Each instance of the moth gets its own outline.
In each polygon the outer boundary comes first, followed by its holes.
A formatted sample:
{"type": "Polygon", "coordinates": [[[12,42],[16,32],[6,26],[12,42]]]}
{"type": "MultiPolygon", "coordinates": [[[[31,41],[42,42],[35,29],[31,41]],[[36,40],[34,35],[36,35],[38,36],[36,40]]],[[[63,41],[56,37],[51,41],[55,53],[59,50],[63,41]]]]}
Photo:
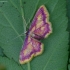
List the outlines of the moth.
{"type": "Polygon", "coordinates": [[[42,54],[42,53],[44,49],[43,46],[44,48],[43,43],[40,42],[40,40],[47,37],[52,33],[52,29],[51,22],[49,22],[49,14],[45,6],[43,5],[41,6],[40,7],[37,12],[31,24],[29,29],[26,34],[26,39],[25,37],[24,43],[21,49],[20,54],[19,60],[20,64],[24,64],[30,61],[31,61],[32,58],[37,56],[41,54],[42,54]]]}

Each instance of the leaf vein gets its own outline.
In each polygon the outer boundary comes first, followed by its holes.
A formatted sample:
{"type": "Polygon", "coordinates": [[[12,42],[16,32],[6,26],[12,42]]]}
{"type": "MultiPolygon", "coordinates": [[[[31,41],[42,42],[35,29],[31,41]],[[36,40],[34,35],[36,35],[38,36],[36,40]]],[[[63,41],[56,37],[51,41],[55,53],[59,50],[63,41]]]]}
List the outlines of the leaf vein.
{"type": "MultiPolygon", "coordinates": [[[[4,13],[2,12],[3,15],[8,22],[11,26],[12,28],[18,36],[20,35],[19,34],[10,21],[4,13]]],[[[19,37],[21,41],[23,42],[22,38],[20,37],[19,37]]]]}

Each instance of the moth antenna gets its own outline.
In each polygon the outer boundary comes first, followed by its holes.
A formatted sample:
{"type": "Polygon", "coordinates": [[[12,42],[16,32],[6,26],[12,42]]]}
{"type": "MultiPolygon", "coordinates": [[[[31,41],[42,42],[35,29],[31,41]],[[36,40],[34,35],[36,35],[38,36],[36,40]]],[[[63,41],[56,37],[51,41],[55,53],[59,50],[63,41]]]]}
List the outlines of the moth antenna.
{"type": "Polygon", "coordinates": [[[28,20],[27,25],[30,23],[30,18],[29,21],[28,20]]]}
{"type": "Polygon", "coordinates": [[[27,24],[25,19],[22,15],[22,17],[24,21],[25,26],[27,26],[27,24]]]}
{"type": "Polygon", "coordinates": [[[23,33],[16,37],[9,41],[6,42],[8,42],[12,41],[16,39],[21,36],[24,36],[26,33],[27,32],[23,33]]]}
{"type": "Polygon", "coordinates": [[[30,18],[29,21],[27,23],[26,28],[29,29],[28,25],[30,24],[30,18]]]}

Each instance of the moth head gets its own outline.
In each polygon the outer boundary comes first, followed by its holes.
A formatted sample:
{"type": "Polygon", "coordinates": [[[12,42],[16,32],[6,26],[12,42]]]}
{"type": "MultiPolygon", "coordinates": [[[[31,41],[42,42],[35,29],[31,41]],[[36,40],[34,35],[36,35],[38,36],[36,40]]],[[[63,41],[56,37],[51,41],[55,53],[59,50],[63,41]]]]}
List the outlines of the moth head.
{"type": "Polygon", "coordinates": [[[29,35],[34,38],[35,36],[36,35],[32,32],[30,32],[29,35]]]}

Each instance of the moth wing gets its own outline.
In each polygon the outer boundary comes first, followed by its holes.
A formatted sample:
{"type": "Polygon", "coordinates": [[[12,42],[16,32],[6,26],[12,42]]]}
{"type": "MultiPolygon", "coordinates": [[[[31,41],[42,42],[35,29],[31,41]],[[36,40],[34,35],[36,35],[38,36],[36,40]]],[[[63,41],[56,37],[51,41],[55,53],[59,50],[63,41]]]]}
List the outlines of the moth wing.
{"type": "Polygon", "coordinates": [[[43,50],[43,44],[37,40],[29,36],[27,36],[24,42],[24,46],[23,44],[22,48],[20,52],[20,56],[19,60],[20,64],[24,64],[30,61],[33,57],[41,54],[43,50]]]}
{"type": "Polygon", "coordinates": [[[43,4],[38,10],[33,20],[29,30],[30,32],[35,33],[35,34],[44,38],[47,37],[51,32],[52,34],[52,30],[51,23],[49,21],[49,14],[45,6],[43,4]]]}

